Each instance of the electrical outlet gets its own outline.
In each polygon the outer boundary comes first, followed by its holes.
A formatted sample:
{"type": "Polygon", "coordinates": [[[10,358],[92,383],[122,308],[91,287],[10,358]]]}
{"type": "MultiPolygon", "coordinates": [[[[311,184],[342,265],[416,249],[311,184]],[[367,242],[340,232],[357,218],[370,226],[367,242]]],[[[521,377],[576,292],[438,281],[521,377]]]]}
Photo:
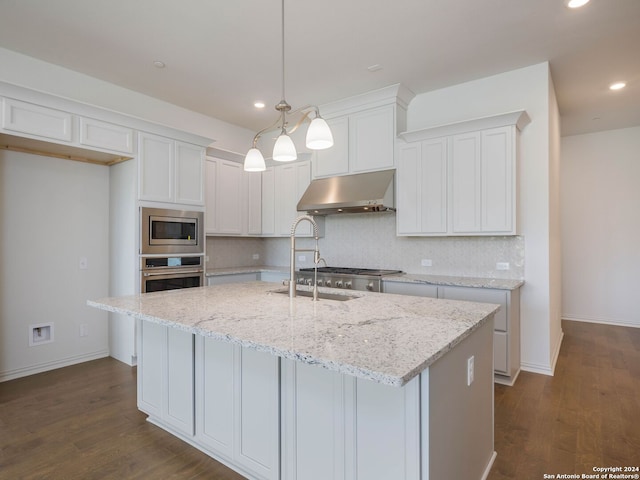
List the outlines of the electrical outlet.
{"type": "Polygon", "coordinates": [[[500,262],[496,263],[496,269],[499,270],[508,270],[510,269],[510,265],[509,262],[500,262]]]}
{"type": "Polygon", "coordinates": [[[254,260],[258,260],[260,257],[260,255],[256,253],[255,252],[252,256],[253,261],[254,260]]]}
{"type": "Polygon", "coordinates": [[[468,358],[467,363],[467,386],[469,386],[473,383],[474,379],[474,356],[472,356],[468,358]]]}
{"type": "Polygon", "coordinates": [[[209,257],[207,254],[205,257],[205,263],[208,263],[209,261],[209,257]]]}
{"type": "Polygon", "coordinates": [[[307,261],[306,260],[306,255],[299,255],[298,257],[298,261],[303,262],[307,261]]]}
{"type": "Polygon", "coordinates": [[[422,259],[421,262],[421,266],[426,267],[431,267],[432,265],[432,260],[430,259],[422,259]]]}
{"type": "Polygon", "coordinates": [[[88,261],[86,257],[80,257],[79,260],[79,269],[84,270],[88,269],[88,261]]]}
{"type": "Polygon", "coordinates": [[[87,337],[89,334],[88,324],[81,324],[79,330],[79,336],[82,337],[87,337]]]}

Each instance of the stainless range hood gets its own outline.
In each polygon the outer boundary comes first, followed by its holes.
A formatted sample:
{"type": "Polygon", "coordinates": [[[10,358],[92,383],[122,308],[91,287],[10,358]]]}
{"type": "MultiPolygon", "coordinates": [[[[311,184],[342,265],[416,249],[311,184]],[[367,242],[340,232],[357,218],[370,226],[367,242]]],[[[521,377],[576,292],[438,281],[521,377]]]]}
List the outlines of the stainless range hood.
{"type": "Polygon", "coordinates": [[[332,177],[313,180],[301,198],[297,206],[297,211],[305,211],[312,215],[323,215],[345,213],[359,213],[372,212],[395,211],[394,202],[393,181],[395,169],[358,174],[332,177]]]}

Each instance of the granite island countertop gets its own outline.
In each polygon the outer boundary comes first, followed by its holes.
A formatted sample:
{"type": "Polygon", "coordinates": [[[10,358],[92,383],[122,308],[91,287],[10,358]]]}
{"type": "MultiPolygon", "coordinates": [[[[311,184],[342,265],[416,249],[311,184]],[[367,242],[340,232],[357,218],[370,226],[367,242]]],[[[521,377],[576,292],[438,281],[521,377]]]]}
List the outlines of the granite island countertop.
{"type": "Polygon", "coordinates": [[[452,349],[465,338],[491,318],[497,309],[497,305],[388,294],[319,288],[320,292],[354,297],[347,301],[321,299],[318,303],[303,295],[290,300],[287,294],[276,293],[285,289],[266,282],[248,282],[206,287],[192,288],[88,301],[90,306],[179,329],[310,364],[316,364],[328,369],[394,386],[402,386],[452,349]]]}

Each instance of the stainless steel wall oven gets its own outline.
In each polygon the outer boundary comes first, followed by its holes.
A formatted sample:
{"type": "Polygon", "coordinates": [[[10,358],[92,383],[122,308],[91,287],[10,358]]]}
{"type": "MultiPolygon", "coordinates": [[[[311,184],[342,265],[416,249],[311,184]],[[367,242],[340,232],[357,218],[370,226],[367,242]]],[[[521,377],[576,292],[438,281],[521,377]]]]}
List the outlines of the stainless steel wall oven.
{"type": "Polygon", "coordinates": [[[168,257],[141,257],[141,293],[148,293],[152,292],[185,288],[199,287],[204,285],[204,276],[203,255],[196,256],[168,257]]]}

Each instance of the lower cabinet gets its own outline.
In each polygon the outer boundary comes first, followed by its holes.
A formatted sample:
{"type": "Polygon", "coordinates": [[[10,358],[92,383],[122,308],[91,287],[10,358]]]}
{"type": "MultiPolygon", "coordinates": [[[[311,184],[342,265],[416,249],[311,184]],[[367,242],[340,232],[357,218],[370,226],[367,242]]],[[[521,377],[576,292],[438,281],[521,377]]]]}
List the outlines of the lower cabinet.
{"type": "Polygon", "coordinates": [[[196,443],[220,458],[240,467],[253,477],[263,479],[280,479],[279,453],[280,449],[279,404],[279,360],[276,356],[205,337],[197,336],[196,341],[196,443]]]}
{"type": "Polygon", "coordinates": [[[149,415],[151,419],[167,425],[171,429],[188,436],[194,436],[194,335],[177,329],[138,320],[138,355],[139,359],[137,376],[138,388],[138,408],[149,415]]]}
{"type": "Polygon", "coordinates": [[[401,388],[388,386],[327,370],[320,367],[284,359],[282,363],[282,480],[402,479],[411,480],[420,478],[421,435],[420,430],[420,380],[418,376],[401,388]]]}
{"type": "Polygon", "coordinates": [[[246,282],[255,281],[259,279],[260,274],[256,272],[249,272],[247,273],[236,273],[225,275],[216,275],[207,277],[207,285],[209,286],[225,284],[230,283],[239,283],[246,282]]]}
{"type": "Polygon", "coordinates": [[[442,286],[420,283],[383,282],[383,289],[384,293],[390,293],[446,299],[498,304],[502,307],[496,313],[494,319],[494,369],[496,382],[512,385],[520,371],[520,294],[519,289],[507,290],[471,287],[442,286]]]}

